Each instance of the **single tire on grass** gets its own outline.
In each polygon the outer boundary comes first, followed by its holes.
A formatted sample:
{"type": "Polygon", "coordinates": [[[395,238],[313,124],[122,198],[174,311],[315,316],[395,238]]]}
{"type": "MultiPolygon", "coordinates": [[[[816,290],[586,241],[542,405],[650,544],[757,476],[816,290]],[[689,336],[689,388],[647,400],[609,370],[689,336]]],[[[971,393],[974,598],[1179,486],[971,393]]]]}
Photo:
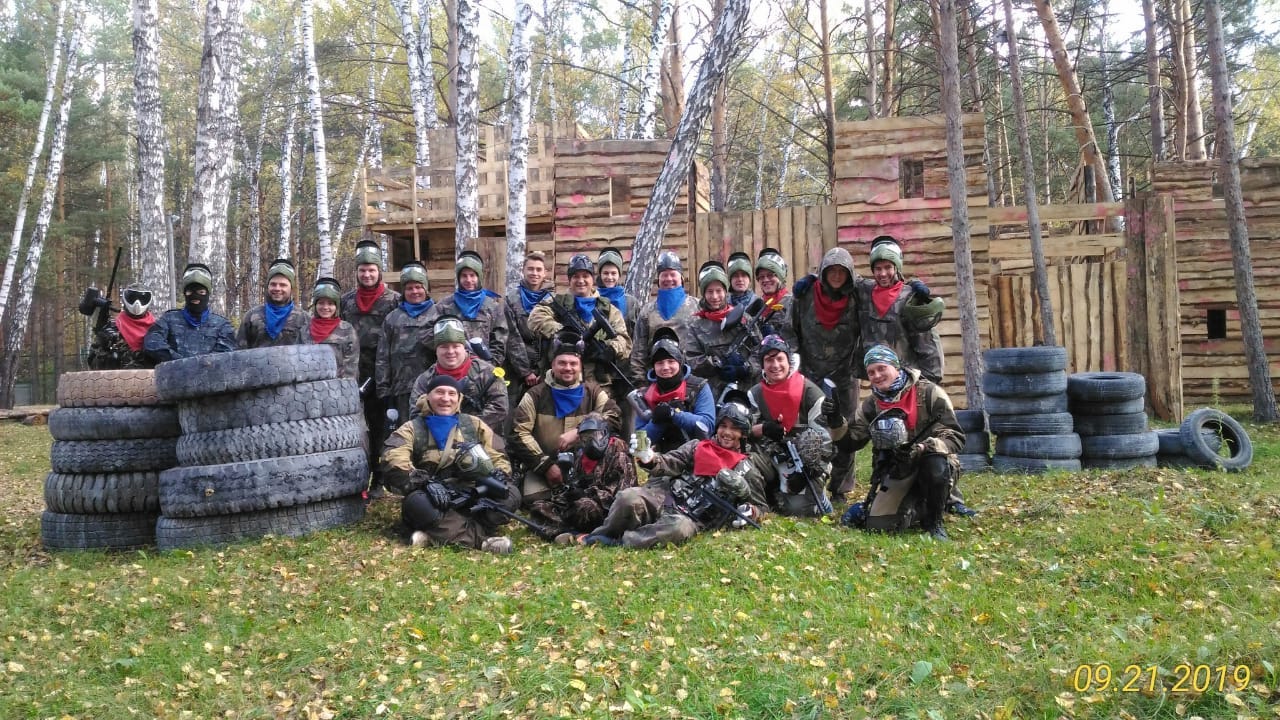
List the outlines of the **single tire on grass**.
{"type": "Polygon", "coordinates": [[[337,368],[334,354],[330,348],[311,344],[277,346],[207,354],[161,363],[156,369],[156,389],[161,398],[169,402],[201,398],[206,396],[320,380],[337,378],[337,368]]]}
{"type": "Polygon", "coordinates": [[[1146,383],[1144,376],[1135,373],[1121,372],[1083,372],[1072,374],[1068,379],[1067,392],[1071,399],[1089,402],[1115,402],[1145,397],[1146,383]]]}
{"type": "Polygon", "coordinates": [[[994,348],[983,352],[984,367],[990,372],[1017,374],[1022,373],[1038,373],[1065,370],[1068,364],[1067,352],[1065,348],[1060,346],[1036,346],[1032,347],[1008,348],[994,348]]]}
{"type": "Polygon", "coordinates": [[[160,473],[159,488],[161,511],[166,517],[202,517],[240,513],[295,506],[360,493],[368,487],[369,473],[367,454],[362,447],[323,453],[214,465],[174,468],[160,473]]]}
{"type": "Polygon", "coordinates": [[[966,432],[985,431],[986,420],[983,410],[957,410],[955,413],[961,429],[966,432]]]}
{"type": "Polygon", "coordinates": [[[213,396],[203,399],[179,404],[179,418],[184,434],[189,434],[326,417],[349,415],[362,412],[358,388],[354,379],[333,379],[213,396]]]}
{"type": "Polygon", "coordinates": [[[1109,458],[1085,457],[1081,460],[1083,469],[1105,469],[1114,470],[1144,468],[1158,468],[1157,456],[1149,456],[1130,458],[1109,458]]]}
{"type": "Polygon", "coordinates": [[[965,435],[965,442],[960,454],[981,454],[985,456],[990,450],[990,436],[984,431],[980,432],[967,432],[965,435]]]}
{"type": "Polygon", "coordinates": [[[147,547],[154,544],[157,515],[152,513],[90,514],[68,514],[46,511],[41,516],[41,536],[44,547],[50,550],[129,550],[147,547]]]}
{"type": "Polygon", "coordinates": [[[1086,415],[1074,415],[1075,429],[1078,435],[1087,436],[1128,435],[1142,433],[1148,431],[1148,419],[1145,413],[1129,413],[1131,414],[1094,416],[1086,415]]]}
{"type": "Polygon", "coordinates": [[[335,417],[325,417],[184,435],[177,440],[177,463],[183,466],[212,465],[318,453],[351,448],[367,448],[368,441],[363,414],[355,414],[335,417]]]}
{"type": "Polygon", "coordinates": [[[250,513],[188,518],[176,518],[161,516],[155,525],[156,543],[161,551],[207,545],[224,545],[248,539],[259,538],[269,535],[296,536],[358,522],[364,516],[366,504],[360,495],[345,497],[290,507],[250,513]]]}
{"type": "Polygon", "coordinates": [[[995,446],[995,454],[1025,458],[1061,460],[1078,459],[1081,455],[1081,438],[1075,433],[1052,435],[1004,435],[997,438],[995,446]]]}
{"type": "Polygon", "coordinates": [[[992,459],[992,465],[994,472],[1002,474],[1033,474],[1059,470],[1073,472],[1081,470],[1081,461],[1076,459],[1053,460],[1047,459],[1021,458],[1011,456],[995,455],[992,459]]]}
{"type": "Polygon", "coordinates": [[[1153,431],[1123,435],[1086,436],[1081,438],[1082,450],[1082,457],[1089,459],[1120,459],[1152,457],[1157,454],[1159,447],[1159,439],[1153,431]]]}
{"type": "Polygon", "coordinates": [[[1089,401],[1069,399],[1069,409],[1073,414],[1098,416],[1139,413],[1145,413],[1146,409],[1144,396],[1130,400],[1108,401],[1089,401]]]}
{"type": "Polygon", "coordinates": [[[977,454],[961,453],[958,457],[962,471],[967,473],[974,472],[989,472],[991,468],[990,458],[985,454],[977,454]]]}
{"type": "Polygon", "coordinates": [[[51,470],[62,473],[119,473],[166,469],[177,465],[176,452],[176,438],[144,438],[142,439],[66,441],[53,441],[50,454],[51,470]]]}
{"type": "Polygon", "coordinates": [[[1243,427],[1233,418],[1213,408],[1201,408],[1192,412],[1180,426],[1180,432],[1187,456],[1196,461],[1234,472],[1246,469],[1252,463],[1253,451],[1251,439],[1243,427]],[[1205,439],[1205,431],[1221,437],[1220,446],[1216,451],[1205,439]]]}
{"type": "Polygon", "coordinates": [[[152,406],[162,403],[155,389],[154,370],[146,369],[129,370],[108,370],[71,372],[61,375],[58,382],[56,397],[59,406],[70,407],[152,406]]]}
{"type": "Polygon", "coordinates": [[[1047,413],[1049,414],[993,415],[988,416],[988,424],[992,433],[999,435],[1059,435],[1073,433],[1073,425],[1072,416],[1068,413],[1047,413]]]}
{"type": "Polygon", "coordinates": [[[176,408],[171,406],[153,406],[149,407],[120,407],[56,408],[50,412],[48,420],[49,432],[55,440],[108,440],[176,437],[181,433],[176,408]]]}
{"type": "Polygon", "coordinates": [[[982,388],[985,395],[1006,398],[1030,398],[1063,393],[1067,386],[1067,376],[1065,371],[1059,371],[1036,373],[1009,374],[990,372],[985,372],[982,381],[982,388]]]}
{"type": "Polygon", "coordinates": [[[46,509],[57,513],[76,514],[145,513],[157,514],[159,510],[158,472],[143,472],[76,474],[52,472],[45,477],[44,494],[46,509]]]}
{"type": "Polygon", "coordinates": [[[1068,400],[1064,392],[1058,394],[1024,398],[1005,398],[993,396],[985,398],[985,410],[990,414],[1009,415],[1057,413],[1068,413],[1068,400]]]}

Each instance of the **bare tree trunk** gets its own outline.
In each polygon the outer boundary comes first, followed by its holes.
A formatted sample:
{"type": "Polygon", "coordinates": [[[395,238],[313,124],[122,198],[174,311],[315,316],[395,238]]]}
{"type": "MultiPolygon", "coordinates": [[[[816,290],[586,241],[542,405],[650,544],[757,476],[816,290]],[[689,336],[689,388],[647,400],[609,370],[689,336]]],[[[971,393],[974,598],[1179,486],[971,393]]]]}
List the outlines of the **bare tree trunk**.
{"type": "MultiPolygon", "coordinates": [[[[543,0],[542,7],[542,15],[544,23],[544,56],[539,75],[539,82],[545,86],[547,95],[546,105],[552,127],[557,126],[558,116],[558,109],[555,91],[554,69],[552,62],[553,50],[551,38],[551,33],[553,26],[549,0],[543,0]]],[[[540,92],[535,96],[541,96],[540,92]]]]}
{"type": "Polygon", "coordinates": [[[1102,97],[1102,111],[1107,141],[1106,159],[1107,179],[1113,199],[1122,199],[1122,185],[1118,142],[1119,128],[1116,119],[1114,94],[1110,76],[1110,62],[1107,38],[1107,24],[1109,20],[1108,3],[1104,0],[1099,25],[1099,66],[1102,97]]]}
{"type": "Polygon", "coordinates": [[[896,38],[896,0],[885,0],[884,57],[883,65],[882,102],[880,117],[891,117],[896,114],[895,90],[896,38]]]}
{"type": "Polygon", "coordinates": [[[1220,178],[1223,188],[1231,246],[1238,307],[1253,399],[1254,419],[1260,422],[1275,422],[1280,419],[1261,327],[1254,280],[1249,236],[1242,196],[1239,163],[1235,150],[1234,127],[1229,79],[1224,50],[1221,15],[1219,0],[1205,0],[1206,28],[1210,57],[1216,130],[1216,150],[1220,164],[1220,178]]]}
{"type": "Polygon", "coordinates": [[[878,76],[876,62],[877,41],[875,32],[874,17],[871,0],[864,0],[864,19],[866,31],[867,59],[867,77],[868,85],[866,102],[869,117],[874,118],[878,116],[878,99],[877,86],[878,76]]]}
{"type": "Polygon", "coordinates": [[[662,56],[665,49],[665,42],[673,11],[674,0],[658,0],[658,11],[650,37],[651,45],[650,51],[639,87],[639,98],[637,102],[638,116],[634,137],[645,139],[653,139],[656,126],[656,105],[661,86],[660,75],[662,56]]]}
{"type": "Polygon", "coordinates": [[[44,149],[45,136],[56,93],[56,86],[65,50],[64,37],[66,6],[71,0],[63,0],[58,6],[54,37],[46,76],[45,97],[37,126],[35,143],[31,152],[15,216],[15,223],[10,246],[4,269],[3,279],[0,283],[0,327],[4,326],[14,276],[21,248],[21,242],[30,196],[44,149]]]}
{"type": "Polygon", "coordinates": [[[430,0],[413,0],[415,11],[419,14],[418,41],[419,66],[424,94],[427,129],[435,129],[440,125],[436,98],[437,94],[433,53],[433,37],[430,13],[430,0]]]}
{"type": "Polygon", "coordinates": [[[530,23],[533,15],[530,0],[519,0],[510,45],[510,59],[512,90],[508,171],[506,285],[509,290],[521,281],[522,262],[526,249],[527,193],[527,165],[529,146],[529,118],[531,106],[531,50],[529,42],[530,23]]]}
{"type": "Polygon", "coordinates": [[[455,255],[473,247],[478,236],[478,180],[477,157],[478,135],[479,15],[477,0],[457,0],[457,28],[459,65],[456,69],[457,86],[455,187],[456,191],[456,218],[455,255]]]}
{"type": "Polygon", "coordinates": [[[315,54],[314,35],[314,13],[313,0],[301,0],[305,63],[311,121],[315,174],[316,210],[318,257],[317,277],[332,277],[334,273],[335,255],[330,229],[328,190],[328,174],[326,140],[323,116],[323,103],[315,54]]]}
{"type": "MultiPolygon", "coordinates": [[[[712,212],[722,212],[726,209],[728,200],[728,138],[726,96],[726,83],[720,83],[713,97],[711,116],[711,162],[710,199],[712,212]]],[[[723,11],[724,0],[714,0],[713,13],[716,20],[723,11]]]]}
{"type": "Polygon", "coordinates": [[[225,307],[226,293],[227,217],[230,194],[230,180],[234,154],[236,115],[239,92],[240,52],[239,46],[243,23],[241,0],[207,0],[204,51],[201,65],[197,119],[196,149],[189,261],[207,263],[213,272],[214,284],[209,306],[219,312],[225,307]]]}
{"type": "Polygon", "coordinates": [[[443,0],[447,26],[446,66],[448,90],[446,97],[447,110],[450,122],[454,125],[458,124],[459,83],[460,41],[459,14],[461,0],[443,0]]]}
{"type": "Polygon", "coordinates": [[[778,176],[778,186],[774,202],[774,207],[780,207],[784,205],[784,201],[788,198],[786,188],[795,146],[795,140],[797,132],[800,104],[793,102],[791,116],[789,124],[789,137],[782,150],[782,161],[778,176]]]}
{"type": "Polygon", "coordinates": [[[1145,43],[1152,158],[1156,162],[1164,159],[1164,138],[1163,105],[1160,82],[1159,51],[1156,20],[1153,0],[1143,0],[1143,7],[1145,23],[1145,43]]]}
{"type": "Polygon", "coordinates": [[[653,278],[659,253],[681,188],[687,181],[689,170],[695,157],[702,125],[710,111],[712,98],[718,85],[723,83],[729,67],[740,48],[743,33],[746,26],[749,0],[727,0],[699,68],[698,74],[666,159],[654,186],[649,203],[642,217],[632,252],[632,262],[627,279],[627,291],[638,297],[647,297],[653,278]]]}
{"type": "Polygon", "coordinates": [[[1172,106],[1174,111],[1172,147],[1169,159],[1180,160],[1186,159],[1188,136],[1188,126],[1186,112],[1187,103],[1186,94],[1187,83],[1185,62],[1183,58],[1184,45],[1182,37],[1185,25],[1181,15],[1183,7],[1180,0],[1163,0],[1170,43],[1171,60],[1170,65],[1173,78],[1173,99],[1172,106]]]}
{"type": "Polygon", "coordinates": [[[1203,160],[1207,158],[1203,114],[1198,89],[1198,66],[1195,41],[1195,24],[1190,0],[1177,0],[1181,6],[1180,14],[1183,26],[1182,39],[1183,46],[1182,57],[1185,69],[1183,73],[1186,85],[1185,93],[1187,134],[1187,148],[1186,159],[1191,160],[1203,160]]]}
{"type": "MultiPolygon", "coordinates": [[[[627,3],[623,3],[620,8],[620,21],[623,27],[623,32],[621,40],[623,52],[620,74],[626,80],[634,82],[635,76],[632,43],[633,19],[630,12],[631,8],[627,3]]],[[[618,101],[617,116],[614,126],[613,138],[622,139],[627,136],[628,120],[630,112],[630,93],[626,83],[618,83],[618,101]]],[[[510,276],[510,265],[507,272],[510,276]]]]}
{"type": "Polygon", "coordinates": [[[276,257],[292,258],[291,247],[292,202],[294,189],[294,182],[292,150],[295,142],[298,108],[300,101],[297,91],[298,75],[301,63],[301,47],[302,41],[300,24],[295,23],[292,82],[294,87],[281,140],[281,146],[278,170],[281,187],[280,226],[276,257]]]}
{"type": "Polygon", "coordinates": [[[134,95],[138,130],[137,138],[139,226],[142,263],[139,276],[140,282],[153,292],[153,307],[156,314],[173,307],[176,299],[172,250],[169,245],[164,204],[165,144],[159,72],[160,38],[157,0],[133,0],[134,95]]]}
{"type": "MultiPolygon", "coordinates": [[[[384,65],[380,80],[374,81],[373,65],[370,66],[370,74],[368,87],[367,104],[370,109],[366,114],[365,129],[360,148],[353,166],[349,183],[341,202],[333,236],[336,243],[341,243],[345,232],[355,191],[367,161],[376,143],[380,142],[380,123],[377,113],[373,111],[378,92],[378,87],[386,78],[390,65],[384,65]]],[[[375,167],[381,164],[379,152],[379,162],[375,167]]]]}
{"type": "Polygon", "coordinates": [[[835,117],[833,79],[831,67],[831,40],[827,6],[828,0],[819,0],[820,29],[821,35],[820,41],[821,65],[823,82],[824,104],[823,116],[825,129],[825,139],[827,182],[827,199],[834,198],[835,168],[835,117]]]}
{"type": "MultiPolygon", "coordinates": [[[[391,0],[400,20],[405,44],[409,83],[410,98],[415,129],[415,166],[430,166],[430,154],[427,118],[427,96],[435,89],[423,88],[423,74],[420,64],[423,60],[421,53],[421,44],[408,0],[391,0]]],[[[412,5],[417,6],[420,2],[415,0],[412,5]]]]}
{"type": "Polygon", "coordinates": [[[667,30],[667,49],[664,55],[662,66],[663,115],[666,126],[666,136],[672,138],[684,112],[685,96],[683,69],[683,52],[679,33],[680,25],[680,7],[679,0],[675,0],[671,21],[667,30]]]}
{"type": "Polygon", "coordinates": [[[768,104],[770,85],[766,82],[761,92],[760,107],[755,135],[757,142],[754,198],[752,208],[758,210],[763,208],[763,186],[765,170],[765,140],[768,128],[768,104]]]}

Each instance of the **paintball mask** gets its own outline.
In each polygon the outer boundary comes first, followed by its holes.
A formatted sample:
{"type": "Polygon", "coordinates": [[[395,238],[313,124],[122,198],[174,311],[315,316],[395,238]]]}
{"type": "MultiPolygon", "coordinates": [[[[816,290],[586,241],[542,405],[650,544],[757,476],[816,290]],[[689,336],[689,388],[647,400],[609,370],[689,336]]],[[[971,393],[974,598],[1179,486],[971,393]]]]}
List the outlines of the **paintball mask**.
{"type": "Polygon", "coordinates": [[[146,313],[152,301],[152,292],[148,290],[132,285],[121,290],[121,295],[122,307],[129,315],[137,317],[146,313]]]}
{"type": "Polygon", "coordinates": [[[458,478],[475,483],[479,483],[493,474],[495,470],[492,460],[485,449],[481,444],[473,442],[466,442],[457,444],[455,462],[458,469],[458,478]]]}
{"type": "Polygon", "coordinates": [[[892,450],[907,444],[909,440],[908,431],[906,425],[906,413],[899,408],[892,408],[881,413],[872,421],[870,428],[870,437],[873,448],[877,450],[892,450]]]}
{"type": "Polygon", "coordinates": [[[585,417],[578,427],[579,438],[585,456],[594,461],[602,460],[610,439],[609,429],[603,418],[594,413],[585,417]]]}

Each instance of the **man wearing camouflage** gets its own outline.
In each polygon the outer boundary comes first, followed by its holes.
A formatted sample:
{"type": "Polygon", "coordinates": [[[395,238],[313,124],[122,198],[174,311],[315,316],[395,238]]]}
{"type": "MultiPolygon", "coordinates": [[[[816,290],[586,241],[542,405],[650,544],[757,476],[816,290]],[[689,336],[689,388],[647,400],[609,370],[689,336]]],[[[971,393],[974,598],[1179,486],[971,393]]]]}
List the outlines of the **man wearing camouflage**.
{"type": "MultiPolygon", "coordinates": [[[[690,325],[687,359],[693,375],[707,379],[711,386],[713,397],[718,400],[725,389],[732,382],[743,388],[749,388],[759,380],[759,365],[754,356],[752,338],[747,337],[748,329],[742,322],[726,328],[722,326],[732,307],[726,301],[728,285],[731,281],[726,278],[724,268],[716,261],[708,261],[699,269],[698,281],[702,296],[698,311],[690,325]]],[[[739,270],[739,277],[745,271],[739,270]]]]}
{"type": "Polygon", "coordinates": [[[437,303],[432,311],[433,317],[454,316],[461,319],[467,335],[467,342],[473,345],[472,350],[475,354],[496,366],[501,366],[506,356],[509,335],[507,317],[500,295],[481,286],[483,263],[479,255],[472,251],[464,251],[458,257],[455,264],[456,290],[437,303]]]}
{"type": "Polygon", "coordinates": [[[614,368],[624,373],[628,370],[620,365],[630,355],[632,339],[627,331],[622,313],[595,290],[592,261],[584,254],[576,254],[570,258],[567,269],[570,292],[546,297],[530,311],[528,325],[530,330],[548,343],[564,329],[578,334],[594,326],[597,317],[602,317],[614,334],[611,339],[603,328],[595,332],[595,338],[585,338],[582,365],[584,376],[607,388],[616,382],[630,384],[628,376],[616,376],[614,368]],[[567,327],[562,318],[572,321],[567,327]]]}
{"type": "MultiPolygon", "coordinates": [[[[437,317],[433,329],[432,340],[436,361],[416,379],[410,394],[411,415],[415,414],[418,399],[436,376],[446,375],[457,381],[461,390],[461,412],[479,417],[491,428],[499,428],[506,422],[509,409],[505,383],[495,374],[495,365],[474,356],[470,351],[462,320],[449,316],[437,317]]],[[[501,436],[496,436],[494,441],[501,450],[506,444],[501,436]]]]}
{"type": "Polygon", "coordinates": [[[673,251],[663,251],[658,258],[658,294],[655,299],[644,304],[638,312],[630,357],[630,375],[640,386],[648,370],[648,354],[654,338],[654,334],[659,328],[668,327],[675,329],[682,345],[687,340],[688,328],[698,308],[698,299],[687,295],[683,285],[682,265],[678,256],[673,251]]]}
{"type": "Polygon", "coordinates": [[[410,394],[415,380],[431,363],[427,345],[433,326],[433,316],[428,312],[434,303],[427,295],[427,276],[425,267],[417,262],[408,262],[401,268],[400,279],[404,294],[399,306],[387,315],[379,342],[375,366],[376,391],[384,407],[395,408],[401,421],[410,417],[410,394]]]}
{"type": "Polygon", "coordinates": [[[765,305],[762,316],[762,336],[776,334],[787,342],[790,346],[795,347],[795,339],[791,324],[791,306],[794,299],[787,286],[788,266],[780,252],[773,248],[764,248],[758,255],[755,266],[755,276],[759,294],[765,305]]]}
{"type": "Polygon", "coordinates": [[[871,347],[883,345],[893,349],[904,365],[919,370],[922,376],[935,383],[940,382],[944,371],[944,358],[936,325],[942,314],[942,300],[929,297],[928,288],[920,280],[904,281],[902,249],[892,236],[881,236],[872,241],[870,260],[873,279],[856,279],[860,319],[861,344],[855,356],[857,377],[867,378],[862,358],[871,347]]]}
{"type": "Polygon", "coordinates": [[[596,262],[596,276],[597,288],[601,296],[607,298],[623,315],[628,333],[634,339],[634,328],[641,304],[635,296],[625,291],[622,282],[623,257],[619,249],[610,247],[601,251],[596,262]]]}
{"type": "MultiPolygon", "coordinates": [[[[152,292],[134,284],[121,290],[121,311],[105,323],[101,329],[95,331],[88,358],[89,368],[95,370],[126,369],[141,369],[152,368],[156,363],[145,351],[143,345],[146,334],[151,326],[156,322],[156,317],[148,310],[152,300],[152,292]]],[[[107,300],[102,300],[102,306],[96,312],[109,313],[111,309],[107,300]]]]}
{"type": "Polygon", "coordinates": [[[504,304],[509,332],[506,362],[507,375],[510,382],[508,389],[509,406],[515,406],[526,390],[539,382],[544,363],[541,358],[543,342],[528,326],[529,314],[537,304],[551,294],[552,289],[543,287],[546,276],[546,257],[541,251],[533,251],[526,254],[522,266],[522,278],[520,283],[507,294],[504,304]]]}
{"type": "Polygon", "coordinates": [[[752,289],[752,277],[753,267],[750,257],[746,252],[733,252],[729,257],[726,269],[729,281],[728,292],[728,304],[734,307],[747,306],[758,296],[752,289]]]}
{"type": "Polygon", "coordinates": [[[229,352],[237,349],[234,329],[228,319],[209,310],[209,298],[213,285],[212,273],[208,266],[200,263],[187,264],[180,281],[185,301],[183,308],[168,310],[149,328],[143,342],[144,351],[157,363],[215,352],[229,352]]]}
{"type": "Polygon", "coordinates": [[[309,318],[303,334],[304,342],[329,345],[333,349],[338,367],[338,377],[355,379],[358,373],[359,355],[359,341],[354,327],[338,315],[339,304],[341,300],[341,286],[335,278],[323,277],[317,280],[312,295],[315,314],[309,318]]]}
{"type": "Polygon", "coordinates": [[[636,485],[637,472],[626,443],[612,433],[608,423],[600,413],[590,413],[579,423],[579,447],[574,451],[559,454],[557,461],[565,481],[553,489],[550,498],[530,503],[530,515],[545,527],[559,545],[580,542],[588,532],[602,523],[618,492],[636,485]]]}
{"type": "Polygon", "coordinates": [[[267,300],[264,304],[252,309],[244,315],[236,335],[237,343],[241,349],[298,344],[304,343],[303,333],[310,316],[307,311],[296,308],[293,296],[296,273],[292,262],[286,259],[277,259],[268,267],[267,300]]]}

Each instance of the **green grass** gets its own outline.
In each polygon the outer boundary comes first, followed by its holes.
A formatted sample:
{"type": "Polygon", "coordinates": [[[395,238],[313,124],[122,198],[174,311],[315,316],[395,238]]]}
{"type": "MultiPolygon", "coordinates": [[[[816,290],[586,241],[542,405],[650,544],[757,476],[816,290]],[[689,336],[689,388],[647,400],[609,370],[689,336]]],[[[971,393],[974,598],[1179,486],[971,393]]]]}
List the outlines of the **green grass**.
{"type": "Polygon", "coordinates": [[[911,536],[872,536],[824,523],[770,517],[763,529],[699,537],[683,547],[649,552],[552,547],[516,530],[517,552],[507,558],[449,549],[411,550],[392,534],[397,505],[379,501],[360,525],[299,539],[276,539],[196,552],[44,553],[38,539],[49,439],[45,429],[0,425],[0,484],[8,509],[0,534],[4,578],[0,611],[0,718],[548,717],[835,718],[1280,717],[1280,557],[1274,542],[1280,506],[1280,429],[1249,425],[1260,460],[1243,475],[1162,470],[1035,477],[966,476],[966,498],[983,511],[976,521],[952,520],[950,545],[911,536]],[[1125,665],[1157,666],[1156,692],[1076,692],[1072,682],[1079,664],[1110,664],[1118,688],[1125,665]],[[1248,666],[1252,681],[1243,691],[1172,692],[1181,664],[1248,666]]]}

